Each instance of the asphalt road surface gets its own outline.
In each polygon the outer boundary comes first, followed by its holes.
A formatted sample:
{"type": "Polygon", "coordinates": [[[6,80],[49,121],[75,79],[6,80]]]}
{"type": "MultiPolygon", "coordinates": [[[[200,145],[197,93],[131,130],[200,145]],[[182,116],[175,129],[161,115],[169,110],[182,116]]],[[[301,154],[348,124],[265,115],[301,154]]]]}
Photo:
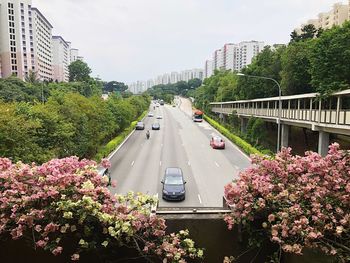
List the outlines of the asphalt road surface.
{"type": "Polygon", "coordinates": [[[147,193],[151,195],[159,194],[159,207],[222,207],[223,200],[224,185],[238,177],[240,171],[250,166],[249,158],[245,155],[233,144],[226,139],[226,150],[214,150],[209,145],[209,141],[212,135],[219,133],[206,122],[194,123],[191,118],[191,104],[187,99],[176,99],[177,107],[168,105],[156,107],[154,111],[152,103],[150,110],[155,115],[144,119],[146,128],[142,131],[138,130],[134,132],[120,149],[110,159],[112,167],[110,168],[112,179],[117,181],[117,187],[111,189],[111,193],[126,193],[130,191],[147,193]],[[161,198],[162,188],[161,180],[167,167],[180,167],[183,171],[186,182],[186,200],[179,202],[166,201],[161,198]],[[160,122],[160,130],[152,131],[150,126],[155,122],[160,122]],[[146,132],[149,128],[151,136],[149,140],[146,139],[146,132]],[[156,119],[159,114],[163,119],[156,119]]]}

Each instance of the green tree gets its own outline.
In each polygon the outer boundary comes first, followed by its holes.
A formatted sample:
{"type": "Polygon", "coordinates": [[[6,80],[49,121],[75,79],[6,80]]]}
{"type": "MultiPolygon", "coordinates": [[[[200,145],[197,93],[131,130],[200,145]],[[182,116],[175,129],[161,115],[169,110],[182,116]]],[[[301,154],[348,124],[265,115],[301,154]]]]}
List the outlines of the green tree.
{"type": "Polygon", "coordinates": [[[324,94],[332,92],[350,87],[350,22],[346,22],[341,26],[336,26],[329,30],[325,30],[315,43],[312,48],[310,55],[310,59],[311,65],[310,69],[312,85],[316,88],[316,90],[324,94]]]}
{"type": "Polygon", "coordinates": [[[114,81],[110,81],[110,82],[105,83],[103,89],[106,92],[118,92],[120,93],[125,92],[128,88],[128,86],[124,84],[126,83],[114,81]]]}
{"type": "Polygon", "coordinates": [[[90,79],[91,70],[87,64],[81,60],[77,60],[73,62],[68,66],[69,72],[69,81],[74,82],[78,82],[89,81],[90,79]]]}
{"type": "MultiPolygon", "coordinates": [[[[281,61],[281,57],[284,52],[286,48],[285,46],[279,46],[273,49],[269,46],[266,46],[256,57],[251,64],[242,70],[243,74],[255,76],[260,76],[272,78],[279,82],[281,81],[280,73],[282,69],[281,61]]],[[[268,97],[277,96],[279,88],[271,81],[257,78],[241,77],[238,80],[237,91],[239,99],[251,99],[268,97]]]]}
{"type": "Polygon", "coordinates": [[[302,94],[305,93],[314,92],[315,90],[311,84],[311,76],[309,72],[310,64],[310,50],[312,45],[315,40],[311,40],[291,43],[282,54],[282,65],[281,78],[282,76],[281,84],[283,96],[284,95],[302,94]]]}

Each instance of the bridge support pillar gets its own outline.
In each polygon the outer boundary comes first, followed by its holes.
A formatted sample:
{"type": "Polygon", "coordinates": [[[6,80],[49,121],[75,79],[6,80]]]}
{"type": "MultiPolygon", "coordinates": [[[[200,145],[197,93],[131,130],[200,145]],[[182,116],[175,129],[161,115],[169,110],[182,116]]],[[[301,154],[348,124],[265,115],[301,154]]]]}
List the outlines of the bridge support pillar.
{"type": "Polygon", "coordinates": [[[319,131],[318,149],[318,153],[323,156],[326,156],[328,152],[329,140],[329,133],[323,131],[319,131]]]}
{"type": "Polygon", "coordinates": [[[288,147],[289,145],[289,137],[290,129],[290,125],[282,124],[281,127],[281,147],[288,147]]]}
{"type": "Polygon", "coordinates": [[[244,134],[247,132],[247,128],[248,120],[249,119],[241,117],[241,133],[244,134]]]}

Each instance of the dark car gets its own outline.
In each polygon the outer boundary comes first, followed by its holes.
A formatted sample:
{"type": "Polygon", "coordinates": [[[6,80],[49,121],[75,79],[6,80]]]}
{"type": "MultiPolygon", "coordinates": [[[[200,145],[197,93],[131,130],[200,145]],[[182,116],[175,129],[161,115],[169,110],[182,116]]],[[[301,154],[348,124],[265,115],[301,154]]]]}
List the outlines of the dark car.
{"type": "Polygon", "coordinates": [[[225,142],[221,137],[217,136],[213,136],[210,141],[210,146],[214,149],[225,149],[225,142]]]}
{"type": "Polygon", "coordinates": [[[143,122],[138,122],[136,125],[136,130],[144,130],[145,128],[145,126],[143,122]]]}
{"type": "Polygon", "coordinates": [[[180,201],[185,199],[185,187],[186,181],[184,181],[184,179],[183,174],[181,169],[176,167],[169,167],[171,168],[166,168],[164,178],[162,181],[163,187],[162,194],[162,198],[166,200],[176,200],[180,201]]]}
{"type": "Polygon", "coordinates": [[[153,123],[152,126],[152,130],[160,130],[160,124],[158,123],[153,123]]]}

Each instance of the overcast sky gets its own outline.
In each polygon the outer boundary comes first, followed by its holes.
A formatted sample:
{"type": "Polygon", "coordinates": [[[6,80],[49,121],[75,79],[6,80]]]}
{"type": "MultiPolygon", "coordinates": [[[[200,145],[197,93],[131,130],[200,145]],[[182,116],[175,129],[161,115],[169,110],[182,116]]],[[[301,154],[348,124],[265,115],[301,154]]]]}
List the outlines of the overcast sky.
{"type": "Polygon", "coordinates": [[[333,0],[175,0],[33,0],[33,5],[39,9],[54,27],[53,34],[60,35],[67,41],[71,41],[74,48],[78,48],[81,55],[93,70],[93,77],[98,76],[104,80],[115,80],[129,83],[138,80],[146,80],[167,72],[196,68],[203,68],[205,60],[210,58],[214,50],[222,47],[224,43],[237,43],[241,41],[252,40],[264,41],[266,44],[287,43],[292,30],[309,19],[316,18],[318,13],[329,11],[334,3],[339,2],[347,3],[347,1],[333,0]]]}

